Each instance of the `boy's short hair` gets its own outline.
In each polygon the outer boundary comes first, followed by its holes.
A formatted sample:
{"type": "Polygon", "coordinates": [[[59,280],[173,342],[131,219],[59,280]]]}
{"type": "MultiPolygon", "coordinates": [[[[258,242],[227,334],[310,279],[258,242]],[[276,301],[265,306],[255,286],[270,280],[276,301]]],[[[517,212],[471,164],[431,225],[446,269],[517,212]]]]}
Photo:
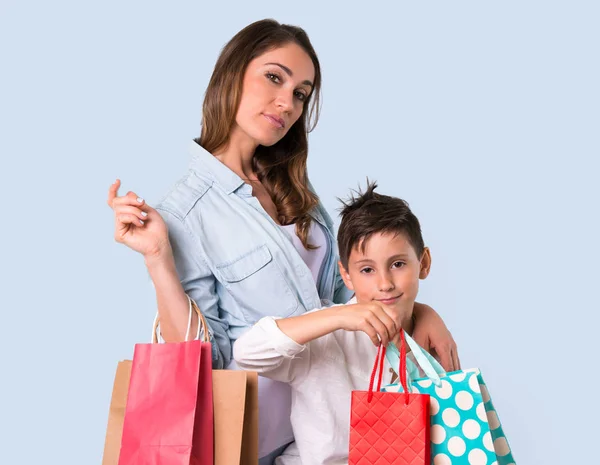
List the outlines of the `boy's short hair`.
{"type": "Polygon", "coordinates": [[[367,240],[374,234],[379,233],[404,234],[420,259],[424,250],[424,243],[419,222],[416,216],[411,211],[407,202],[399,198],[380,194],[373,191],[377,186],[376,182],[367,181],[367,187],[364,192],[358,191],[346,201],[340,200],[344,206],[340,209],[341,223],[337,234],[340,260],[345,269],[348,269],[348,263],[351,252],[357,245],[363,252],[367,240]]]}

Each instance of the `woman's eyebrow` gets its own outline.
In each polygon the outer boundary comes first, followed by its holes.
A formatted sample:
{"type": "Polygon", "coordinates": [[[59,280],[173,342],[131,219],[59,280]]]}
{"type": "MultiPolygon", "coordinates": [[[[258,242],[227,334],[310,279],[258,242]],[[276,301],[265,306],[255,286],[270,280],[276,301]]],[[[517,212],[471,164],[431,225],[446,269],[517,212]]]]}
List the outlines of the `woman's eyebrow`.
{"type": "MultiPolygon", "coordinates": [[[[265,65],[274,65],[279,67],[291,77],[293,76],[293,74],[292,70],[288,67],[279,63],[265,63],[265,65]]],[[[311,87],[314,87],[313,83],[309,80],[306,80],[302,82],[302,84],[307,85],[311,87]]]]}

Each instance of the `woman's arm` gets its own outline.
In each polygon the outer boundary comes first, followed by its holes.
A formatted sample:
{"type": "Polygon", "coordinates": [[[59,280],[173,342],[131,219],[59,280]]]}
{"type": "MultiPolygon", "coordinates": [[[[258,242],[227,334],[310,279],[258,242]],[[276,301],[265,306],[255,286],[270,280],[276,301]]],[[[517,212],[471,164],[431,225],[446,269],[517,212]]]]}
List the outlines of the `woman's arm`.
{"type": "Polygon", "coordinates": [[[424,304],[415,302],[414,307],[415,325],[413,333],[413,337],[418,344],[431,353],[439,360],[445,370],[450,371],[455,371],[461,368],[456,344],[450,332],[441,317],[430,307],[424,304]]]}
{"type": "MultiPolygon", "coordinates": [[[[165,341],[184,341],[189,314],[189,305],[186,294],[196,303],[207,321],[213,354],[213,368],[218,369],[227,368],[232,358],[231,341],[227,333],[229,327],[227,322],[220,318],[219,298],[216,291],[216,279],[207,265],[194,236],[183,219],[159,206],[157,210],[168,226],[169,247],[170,253],[166,252],[157,259],[148,258],[146,262],[155,287],[159,314],[161,319],[161,330],[165,341]]],[[[198,317],[193,314],[191,334],[196,334],[198,326],[198,317]]]]}
{"type": "MultiPolygon", "coordinates": [[[[116,241],[125,245],[144,256],[145,260],[156,290],[162,335],[166,341],[180,341],[184,340],[188,317],[188,306],[187,299],[177,275],[174,258],[169,241],[167,225],[159,213],[144,202],[145,200],[132,191],[123,196],[118,196],[118,192],[121,182],[118,180],[110,186],[108,194],[108,204],[113,209],[115,217],[115,228],[114,237],[116,241]]],[[[197,329],[197,318],[194,325],[197,329]]]]}
{"type": "MultiPolygon", "coordinates": [[[[189,303],[185,292],[178,277],[174,258],[172,252],[168,250],[157,256],[145,257],[145,262],[155,289],[158,311],[161,323],[160,328],[161,335],[165,342],[180,342],[185,340],[188,321],[189,303]]],[[[198,319],[195,312],[192,316],[192,323],[189,334],[196,334],[198,327],[198,319]]]]}
{"type": "MultiPolygon", "coordinates": [[[[225,368],[231,359],[231,342],[227,334],[228,324],[219,318],[218,298],[215,288],[215,278],[199,256],[199,250],[182,219],[163,209],[154,209],[146,204],[143,199],[131,192],[122,197],[117,196],[121,181],[117,181],[109,188],[108,203],[115,213],[115,240],[142,254],[155,288],[162,335],[166,342],[179,342],[184,340],[189,316],[189,304],[186,293],[198,304],[207,320],[213,349],[213,367],[218,368],[225,368]]],[[[197,315],[192,316],[192,335],[197,332],[198,322],[197,315]]]]}

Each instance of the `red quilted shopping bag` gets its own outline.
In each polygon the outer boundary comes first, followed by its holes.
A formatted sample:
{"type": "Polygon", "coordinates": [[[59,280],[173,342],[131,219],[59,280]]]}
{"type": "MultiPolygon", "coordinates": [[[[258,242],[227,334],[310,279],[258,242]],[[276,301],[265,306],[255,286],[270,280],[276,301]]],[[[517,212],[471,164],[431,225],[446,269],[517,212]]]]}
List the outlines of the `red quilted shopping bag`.
{"type": "Polygon", "coordinates": [[[386,348],[380,344],[372,373],[368,391],[352,391],[349,451],[349,465],[430,465],[430,420],[429,411],[430,399],[428,394],[408,394],[406,375],[406,350],[403,330],[401,330],[401,351],[399,373],[404,392],[400,393],[380,392],[386,348]],[[377,391],[373,391],[375,375],[378,370],[377,391]]]}

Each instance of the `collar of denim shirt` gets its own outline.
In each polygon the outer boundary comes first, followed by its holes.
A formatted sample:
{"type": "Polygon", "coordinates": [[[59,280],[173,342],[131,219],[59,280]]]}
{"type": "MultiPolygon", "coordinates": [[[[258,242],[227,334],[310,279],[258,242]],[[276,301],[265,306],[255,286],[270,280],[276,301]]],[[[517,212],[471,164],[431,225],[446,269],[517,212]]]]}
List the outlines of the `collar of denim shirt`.
{"type": "MultiPolygon", "coordinates": [[[[192,156],[190,167],[196,171],[208,174],[212,177],[213,181],[219,184],[222,189],[229,194],[233,193],[242,188],[239,193],[243,196],[252,196],[252,187],[244,182],[244,180],[209,152],[199,145],[196,141],[192,141],[189,150],[192,156]]],[[[329,230],[330,225],[327,225],[318,207],[310,213],[311,217],[329,230]]],[[[314,193],[314,190],[309,181],[309,187],[314,193]]]]}
{"type": "Polygon", "coordinates": [[[218,183],[229,195],[245,184],[244,180],[209,152],[207,151],[196,142],[192,141],[189,149],[192,156],[190,167],[202,173],[206,173],[210,174],[214,181],[218,183]]]}

